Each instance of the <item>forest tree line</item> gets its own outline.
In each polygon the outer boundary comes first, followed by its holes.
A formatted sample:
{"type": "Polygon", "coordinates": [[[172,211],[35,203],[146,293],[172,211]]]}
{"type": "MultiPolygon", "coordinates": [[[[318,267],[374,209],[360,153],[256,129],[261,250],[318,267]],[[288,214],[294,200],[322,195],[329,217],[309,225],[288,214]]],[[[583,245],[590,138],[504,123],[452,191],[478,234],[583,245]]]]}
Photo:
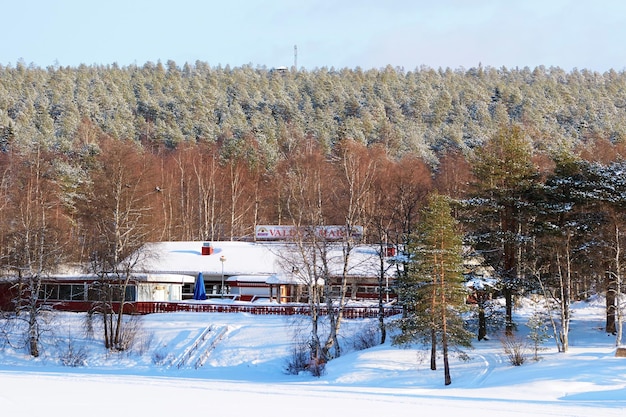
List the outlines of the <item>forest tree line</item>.
{"type": "Polygon", "coordinates": [[[507,331],[511,330],[513,298],[522,291],[540,289],[560,302],[566,315],[568,302],[599,292],[607,294],[607,331],[614,332],[623,272],[626,190],[625,133],[626,79],[623,73],[565,72],[557,68],[442,70],[327,70],[278,72],[261,68],[212,68],[202,62],[180,68],[172,62],[129,67],[34,68],[21,65],[0,68],[0,259],[4,274],[35,277],[60,271],[61,265],[88,265],[96,274],[115,270],[146,242],[174,240],[206,241],[252,239],[256,224],[364,226],[364,241],[409,247],[428,199],[434,192],[451,197],[453,214],[461,226],[465,243],[479,251],[502,279],[502,292],[506,301],[507,331]]]}
{"type": "Polygon", "coordinates": [[[367,146],[381,144],[391,157],[398,158],[408,153],[417,155],[434,166],[445,149],[457,148],[466,153],[483,144],[504,123],[515,122],[524,125],[537,148],[553,150],[557,147],[577,145],[599,137],[618,143],[626,138],[626,73],[612,70],[604,73],[582,70],[565,71],[557,67],[515,68],[434,69],[425,67],[410,71],[389,67],[377,70],[320,68],[315,70],[279,71],[262,67],[213,67],[203,62],[181,65],[169,61],[122,67],[116,65],[40,68],[19,63],[14,66],[0,66],[0,144],[4,149],[10,143],[21,148],[36,144],[70,153],[82,144],[78,140],[80,127],[86,120],[103,133],[114,138],[141,142],[145,145],[175,147],[182,143],[223,143],[225,151],[237,147],[240,142],[252,137],[270,165],[277,163],[296,141],[311,137],[328,153],[342,139],[352,139],[367,146]]]}

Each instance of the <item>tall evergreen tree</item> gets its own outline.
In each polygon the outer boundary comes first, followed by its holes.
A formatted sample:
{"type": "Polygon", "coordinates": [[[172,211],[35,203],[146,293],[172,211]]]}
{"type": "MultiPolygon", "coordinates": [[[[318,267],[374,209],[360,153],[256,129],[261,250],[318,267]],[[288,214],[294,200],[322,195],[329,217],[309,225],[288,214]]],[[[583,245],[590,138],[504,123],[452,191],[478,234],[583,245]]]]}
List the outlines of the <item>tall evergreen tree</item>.
{"type": "Polygon", "coordinates": [[[522,129],[514,124],[502,127],[483,147],[478,150],[473,164],[474,174],[477,180],[475,184],[475,198],[469,199],[468,204],[472,209],[467,220],[472,232],[473,243],[480,250],[484,250],[485,255],[497,271],[501,275],[506,306],[506,333],[511,334],[514,327],[512,316],[513,306],[513,296],[522,285],[522,277],[520,253],[520,246],[524,240],[524,229],[530,209],[529,198],[538,178],[538,171],[532,160],[532,148],[522,129]]]}
{"type": "Polygon", "coordinates": [[[422,212],[422,217],[408,250],[411,258],[408,273],[400,287],[400,294],[407,309],[407,315],[398,322],[401,332],[393,341],[397,344],[405,344],[415,342],[431,343],[431,369],[436,370],[437,346],[440,345],[444,364],[444,379],[445,385],[451,384],[449,360],[450,348],[471,347],[471,334],[465,329],[461,314],[465,306],[466,293],[463,283],[464,279],[462,271],[462,239],[457,222],[451,215],[451,208],[446,196],[434,194],[429,197],[429,203],[422,212]]]}
{"type": "Polygon", "coordinates": [[[617,335],[617,345],[621,344],[623,315],[622,308],[624,265],[626,263],[624,246],[626,245],[626,219],[624,212],[626,205],[626,162],[618,161],[609,164],[591,163],[584,166],[585,183],[581,191],[582,197],[586,199],[590,209],[600,214],[601,219],[598,230],[593,230],[600,243],[599,247],[606,276],[606,302],[607,314],[606,331],[617,335]]]}
{"type": "Polygon", "coordinates": [[[582,162],[568,152],[562,151],[554,158],[556,165],[553,173],[549,175],[540,190],[536,195],[535,205],[537,209],[537,215],[534,221],[533,230],[534,241],[533,256],[534,261],[530,267],[530,272],[536,279],[547,302],[558,314],[559,318],[558,322],[552,318],[552,308],[550,310],[550,317],[558,350],[565,353],[568,349],[571,312],[571,303],[576,296],[573,291],[574,267],[579,257],[583,256],[587,259],[586,249],[594,245],[589,240],[589,227],[595,216],[590,216],[584,209],[585,199],[580,199],[580,188],[583,183],[581,170],[582,162]]]}

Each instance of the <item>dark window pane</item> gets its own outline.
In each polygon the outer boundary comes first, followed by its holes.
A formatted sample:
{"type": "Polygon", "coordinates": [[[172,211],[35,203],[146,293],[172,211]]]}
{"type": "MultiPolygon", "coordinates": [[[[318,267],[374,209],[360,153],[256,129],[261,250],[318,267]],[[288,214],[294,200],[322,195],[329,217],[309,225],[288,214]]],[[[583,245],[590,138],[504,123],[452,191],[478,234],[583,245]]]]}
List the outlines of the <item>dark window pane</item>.
{"type": "Polygon", "coordinates": [[[71,286],[72,292],[72,298],[70,299],[80,301],[84,300],[84,285],[82,284],[75,284],[71,286]]]}
{"type": "Polygon", "coordinates": [[[134,286],[128,286],[126,289],[126,293],[125,300],[128,301],[136,301],[136,287],[134,286]]]}
{"type": "Polygon", "coordinates": [[[71,300],[71,285],[59,285],[59,294],[58,299],[63,300],[71,300]]]}

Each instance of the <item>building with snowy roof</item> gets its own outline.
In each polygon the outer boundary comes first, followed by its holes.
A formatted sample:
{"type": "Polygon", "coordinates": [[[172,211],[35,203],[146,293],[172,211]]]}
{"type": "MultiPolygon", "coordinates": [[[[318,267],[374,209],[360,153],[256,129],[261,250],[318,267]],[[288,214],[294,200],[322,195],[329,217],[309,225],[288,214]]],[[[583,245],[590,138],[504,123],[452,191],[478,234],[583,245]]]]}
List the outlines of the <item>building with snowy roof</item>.
{"type": "MultiPolygon", "coordinates": [[[[258,299],[267,299],[279,302],[305,302],[310,277],[302,271],[310,268],[295,244],[283,242],[160,242],[146,245],[143,260],[135,267],[138,285],[137,301],[179,301],[193,298],[193,290],[199,275],[204,280],[207,298],[230,298],[242,301],[254,301],[258,299]]],[[[350,252],[345,272],[349,285],[347,289],[348,297],[356,299],[377,299],[380,288],[381,261],[384,273],[385,293],[389,293],[394,274],[393,259],[388,256],[381,257],[379,248],[368,245],[356,245],[350,252]]],[[[331,281],[331,290],[339,292],[338,280],[344,273],[344,246],[330,244],[325,247],[325,274],[331,281]]]]}
{"type": "MultiPolygon", "coordinates": [[[[124,300],[138,305],[142,303],[180,303],[241,302],[245,303],[265,301],[282,304],[307,302],[311,278],[305,271],[314,271],[317,286],[326,284],[335,295],[339,295],[341,278],[345,275],[347,283],[346,295],[349,299],[360,300],[377,299],[381,291],[387,299],[394,298],[392,290],[395,274],[393,251],[385,250],[381,257],[381,248],[374,245],[357,245],[352,248],[345,264],[345,247],[337,242],[327,242],[324,246],[324,262],[320,263],[320,255],[316,255],[316,265],[308,264],[304,258],[313,254],[304,255],[294,242],[268,240],[256,242],[219,241],[215,242],[162,242],[148,243],[140,250],[130,274],[124,300]],[[194,297],[199,284],[202,288],[203,298],[194,297]]],[[[103,277],[93,274],[67,271],[42,278],[40,298],[60,309],[86,311],[99,298],[95,289],[103,277]]],[[[11,300],[8,296],[1,304],[7,304],[11,300]]]]}

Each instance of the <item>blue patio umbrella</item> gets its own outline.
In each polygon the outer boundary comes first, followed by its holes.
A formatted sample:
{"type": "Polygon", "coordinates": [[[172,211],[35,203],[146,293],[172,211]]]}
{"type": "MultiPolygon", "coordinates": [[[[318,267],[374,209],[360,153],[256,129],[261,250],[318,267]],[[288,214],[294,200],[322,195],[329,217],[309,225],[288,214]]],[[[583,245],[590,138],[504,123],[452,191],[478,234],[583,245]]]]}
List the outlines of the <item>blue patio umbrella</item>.
{"type": "Polygon", "coordinates": [[[202,272],[199,272],[197,278],[195,282],[193,299],[196,300],[206,300],[207,298],[206,293],[205,284],[202,272]]]}

